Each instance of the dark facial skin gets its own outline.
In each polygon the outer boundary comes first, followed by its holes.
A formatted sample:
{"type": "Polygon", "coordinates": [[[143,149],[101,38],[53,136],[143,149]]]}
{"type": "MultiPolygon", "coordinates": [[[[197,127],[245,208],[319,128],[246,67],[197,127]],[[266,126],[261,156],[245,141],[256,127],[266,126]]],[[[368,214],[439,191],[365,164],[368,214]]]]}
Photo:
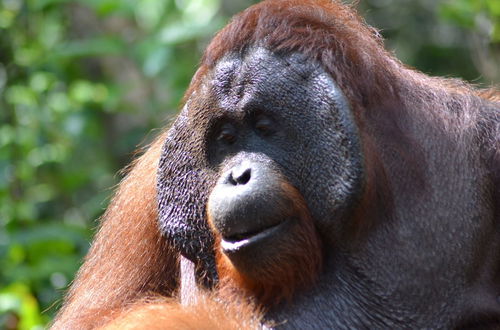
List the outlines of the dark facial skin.
{"type": "Polygon", "coordinates": [[[171,129],[160,163],[159,180],[160,225],[166,236],[184,256],[198,265],[199,277],[210,283],[216,280],[213,251],[214,239],[207,224],[205,209],[209,199],[215,229],[226,243],[222,250],[238,264],[259,267],[259,259],[280,254],[280,241],[286,241],[293,219],[272,205],[289,202],[280,193],[279,181],[284,178],[302,194],[325,247],[324,265],[318,280],[308,289],[297,292],[292,302],[275,306],[266,317],[288,328],[346,329],[443,328],[478,326],[492,329],[500,322],[499,280],[492,264],[498,264],[499,236],[492,209],[492,201],[488,199],[489,189],[479,147],[463,149],[463,145],[476,140],[473,132],[465,132],[460,143],[449,136],[440,126],[429,123],[428,117],[416,115],[414,122],[405,129],[405,134],[420,146],[418,152],[426,157],[426,169],[421,188],[426,194],[410,193],[413,181],[404,175],[407,167],[389,148],[378,150],[389,176],[389,187],[393,197],[391,207],[362,238],[349,236],[346,230],[365,190],[366,163],[361,146],[363,142],[349,104],[332,78],[319,64],[296,53],[291,55],[278,54],[255,46],[244,53],[228,55],[208,74],[171,129]]]}
{"type": "Polygon", "coordinates": [[[345,99],[333,82],[318,65],[306,61],[300,55],[278,56],[258,47],[243,58],[229,57],[221,61],[215,69],[211,84],[219,109],[219,116],[214,122],[214,131],[208,138],[208,158],[210,163],[223,169],[221,178],[212,193],[216,225],[224,236],[232,236],[271,227],[282,221],[280,214],[275,213],[282,201],[274,192],[279,190],[279,176],[281,175],[302,193],[320,230],[333,236],[361,187],[362,176],[361,163],[362,156],[359,147],[357,133],[345,99]],[[337,203],[328,203],[326,199],[335,200],[337,203]],[[246,222],[237,219],[242,217],[248,218],[246,222]],[[238,183],[238,178],[245,180],[238,183]]]}

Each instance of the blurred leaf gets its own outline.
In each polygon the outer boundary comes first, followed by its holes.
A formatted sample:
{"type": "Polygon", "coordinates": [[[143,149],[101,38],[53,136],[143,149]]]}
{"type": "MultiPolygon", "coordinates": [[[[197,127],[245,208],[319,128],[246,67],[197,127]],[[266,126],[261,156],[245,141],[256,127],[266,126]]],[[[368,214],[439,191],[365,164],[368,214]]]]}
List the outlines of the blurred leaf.
{"type": "Polygon", "coordinates": [[[35,44],[31,44],[31,45],[23,47],[16,49],[14,55],[14,59],[15,63],[21,66],[32,66],[38,63],[42,59],[43,55],[43,50],[40,46],[35,44]]]}
{"type": "Polygon", "coordinates": [[[54,5],[58,5],[64,3],[70,2],[72,0],[29,0],[27,1],[29,6],[32,10],[37,11],[45,9],[47,7],[54,5]]]}
{"type": "MultiPolygon", "coordinates": [[[[65,226],[61,224],[52,223],[50,224],[40,224],[35,228],[27,230],[22,230],[12,233],[12,240],[21,244],[31,246],[35,244],[51,242],[65,242],[73,246],[78,244],[83,246],[88,244],[87,240],[82,237],[81,233],[81,229],[74,228],[70,226],[65,226]]],[[[49,245],[48,249],[51,249],[49,245]]]]}
{"type": "Polygon", "coordinates": [[[15,16],[15,12],[8,10],[0,10],[0,29],[5,29],[10,27],[14,20],[15,16]]]}
{"type": "Polygon", "coordinates": [[[500,42],[500,22],[494,25],[494,27],[492,35],[492,41],[496,42],[500,42]]]}
{"type": "Polygon", "coordinates": [[[183,22],[179,22],[174,24],[170,24],[161,30],[159,36],[159,40],[163,43],[167,45],[173,45],[195,39],[208,34],[211,34],[217,30],[218,26],[216,24],[208,26],[197,26],[187,25],[183,22]]]}
{"type": "Polygon", "coordinates": [[[136,19],[140,27],[141,27],[147,31],[151,30],[159,24],[164,13],[166,7],[167,1],[147,0],[138,0],[135,12],[136,19]]]}
{"type": "Polygon", "coordinates": [[[70,86],[69,90],[69,94],[71,98],[78,102],[82,103],[89,102],[93,99],[94,91],[93,85],[89,82],[84,80],[77,80],[70,86]]]}
{"type": "Polygon", "coordinates": [[[470,28],[474,27],[474,14],[477,10],[476,4],[479,2],[467,0],[454,0],[452,1],[448,1],[441,6],[441,16],[444,18],[455,22],[461,26],[466,28],[470,28]]]}
{"type": "Polygon", "coordinates": [[[114,14],[119,14],[132,15],[135,11],[135,6],[137,2],[136,0],[77,0],[84,5],[89,6],[93,9],[99,14],[103,16],[114,14]]]}
{"type": "Polygon", "coordinates": [[[109,36],[107,37],[102,37],[85,40],[67,42],[56,47],[53,51],[53,56],[60,57],[76,57],[97,56],[115,54],[119,54],[126,49],[124,43],[120,39],[109,36]]]}
{"type": "Polygon", "coordinates": [[[36,299],[30,292],[29,288],[25,285],[21,283],[14,283],[9,286],[0,290],[0,315],[8,312],[12,312],[18,315],[19,319],[19,322],[16,327],[21,330],[26,329],[42,329],[45,322],[42,320],[36,299]]]}
{"type": "Polygon", "coordinates": [[[6,92],[6,101],[14,105],[21,105],[32,106],[36,105],[36,93],[32,90],[27,87],[19,85],[15,85],[8,88],[6,92]]]}
{"type": "Polygon", "coordinates": [[[217,12],[220,7],[220,0],[177,0],[176,3],[183,13],[183,17],[184,23],[193,25],[198,26],[207,25],[212,19],[217,12]]]}
{"type": "Polygon", "coordinates": [[[489,11],[493,16],[500,17],[500,1],[496,0],[486,0],[486,4],[489,11]]]}
{"type": "Polygon", "coordinates": [[[45,72],[35,72],[31,75],[29,84],[31,89],[36,92],[41,93],[46,91],[54,81],[55,77],[49,73],[45,72]]]}
{"type": "Polygon", "coordinates": [[[155,76],[161,72],[166,66],[169,62],[168,59],[171,53],[167,47],[161,47],[163,48],[158,48],[153,52],[149,53],[144,63],[143,68],[145,74],[149,77],[155,76]]]}

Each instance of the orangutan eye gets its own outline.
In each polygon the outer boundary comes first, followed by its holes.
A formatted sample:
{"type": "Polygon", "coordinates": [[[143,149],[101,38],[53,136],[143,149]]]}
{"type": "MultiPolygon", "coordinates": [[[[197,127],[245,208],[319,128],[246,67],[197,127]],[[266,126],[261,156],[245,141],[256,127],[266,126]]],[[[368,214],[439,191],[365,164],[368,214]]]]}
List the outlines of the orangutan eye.
{"type": "Polygon", "coordinates": [[[219,141],[228,144],[232,144],[236,141],[237,137],[237,133],[235,127],[231,124],[226,124],[222,125],[218,134],[217,139],[219,141]]]}
{"type": "Polygon", "coordinates": [[[268,136],[274,133],[275,131],[275,126],[274,121],[270,118],[266,116],[259,116],[256,121],[255,124],[255,128],[259,134],[266,136],[268,136]]]}

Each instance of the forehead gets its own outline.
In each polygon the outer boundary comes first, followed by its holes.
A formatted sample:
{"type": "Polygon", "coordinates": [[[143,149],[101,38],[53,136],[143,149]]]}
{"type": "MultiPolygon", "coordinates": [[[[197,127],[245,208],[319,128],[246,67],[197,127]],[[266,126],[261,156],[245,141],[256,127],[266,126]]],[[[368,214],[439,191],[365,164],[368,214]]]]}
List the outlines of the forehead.
{"type": "MultiPolygon", "coordinates": [[[[249,107],[268,107],[277,108],[308,104],[312,105],[318,102],[324,94],[331,93],[332,89],[336,89],[331,78],[316,61],[309,60],[300,53],[282,54],[271,51],[263,47],[252,47],[242,54],[230,54],[221,59],[216,65],[209,79],[210,93],[215,100],[219,108],[231,112],[244,110],[249,107]]],[[[323,96],[323,101],[327,100],[323,96]]]]}

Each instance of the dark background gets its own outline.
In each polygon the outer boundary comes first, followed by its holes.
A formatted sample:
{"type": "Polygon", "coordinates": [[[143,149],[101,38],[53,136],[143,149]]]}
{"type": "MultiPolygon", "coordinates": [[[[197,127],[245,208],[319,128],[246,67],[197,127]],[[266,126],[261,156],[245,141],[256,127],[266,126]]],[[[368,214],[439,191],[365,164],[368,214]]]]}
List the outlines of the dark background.
{"type": "MultiPolygon", "coordinates": [[[[104,210],[121,175],[116,173],[131,160],[135,149],[151,140],[158,128],[164,126],[177,111],[180,99],[196,68],[202,51],[216,31],[225,24],[230,16],[257,1],[223,0],[0,0],[0,328],[40,329],[51,320],[88,247],[99,217],[104,210]]],[[[405,63],[429,74],[462,78],[480,86],[496,84],[500,81],[500,0],[399,0],[365,0],[358,3],[358,9],[370,24],[380,29],[390,50],[405,63]]]]}

